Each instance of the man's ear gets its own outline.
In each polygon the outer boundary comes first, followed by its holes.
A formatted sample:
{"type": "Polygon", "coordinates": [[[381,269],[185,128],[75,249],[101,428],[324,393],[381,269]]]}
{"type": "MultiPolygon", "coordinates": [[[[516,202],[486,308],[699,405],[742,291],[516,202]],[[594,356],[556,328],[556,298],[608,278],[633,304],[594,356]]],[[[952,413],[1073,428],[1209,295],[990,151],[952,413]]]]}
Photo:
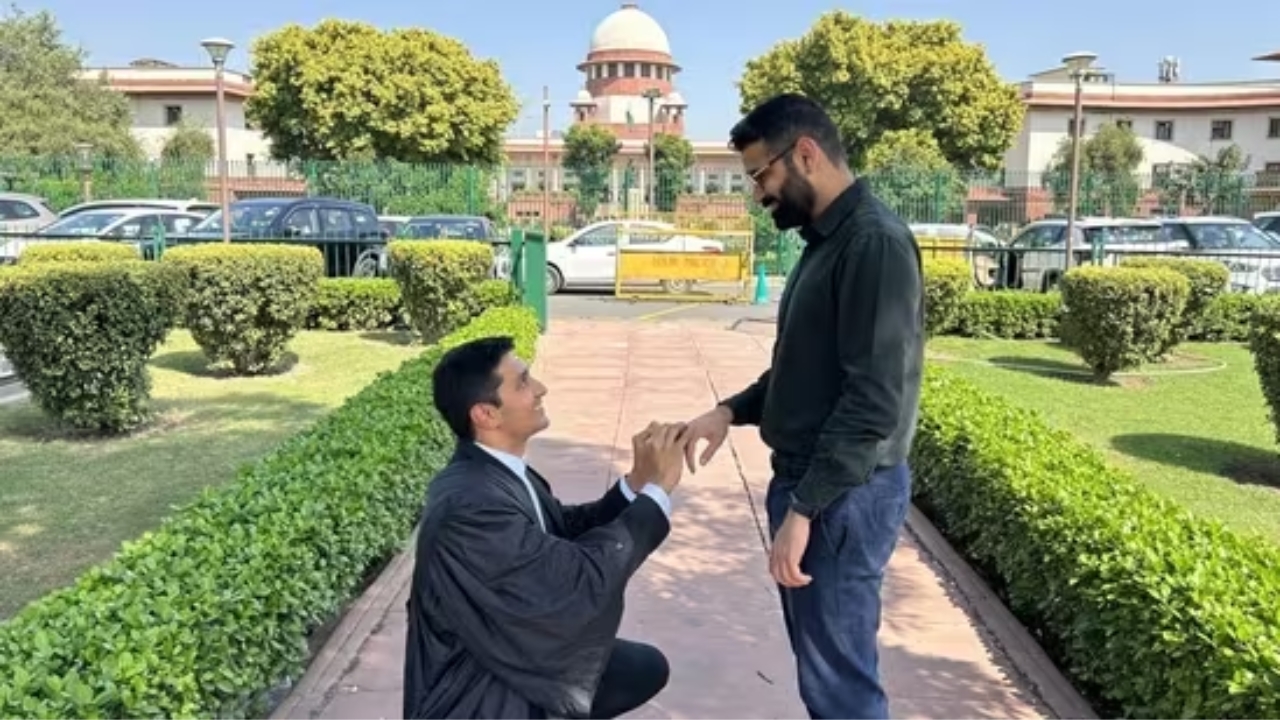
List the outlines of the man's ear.
{"type": "Polygon", "coordinates": [[[471,407],[469,415],[474,428],[479,429],[491,430],[496,428],[500,420],[497,410],[494,406],[486,403],[476,403],[471,407]]]}

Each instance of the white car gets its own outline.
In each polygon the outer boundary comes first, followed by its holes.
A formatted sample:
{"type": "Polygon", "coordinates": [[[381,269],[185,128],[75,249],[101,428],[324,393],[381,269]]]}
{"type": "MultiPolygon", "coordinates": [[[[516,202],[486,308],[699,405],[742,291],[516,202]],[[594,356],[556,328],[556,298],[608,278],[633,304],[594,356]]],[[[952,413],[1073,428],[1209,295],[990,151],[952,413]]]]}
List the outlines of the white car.
{"type": "Polygon", "coordinates": [[[70,207],[62,211],[58,216],[65,219],[83,212],[94,210],[139,210],[143,209],[166,210],[185,212],[206,216],[220,208],[218,203],[194,199],[186,200],[156,199],[111,199],[84,202],[70,207]]]}
{"type": "MultiPolygon", "coordinates": [[[[1067,219],[1058,218],[1035,221],[1024,227],[1009,243],[1009,250],[1002,260],[1001,279],[1006,287],[1048,291],[1057,287],[1066,266],[1065,242],[1067,219]]],[[[1190,242],[1169,239],[1160,220],[1155,219],[1101,218],[1080,218],[1075,224],[1072,251],[1074,258],[1073,267],[1089,263],[1096,244],[1100,245],[1105,265],[1117,262],[1116,254],[1107,255],[1106,251],[1184,251],[1190,249],[1190,242]]]]}
{"type": "Polygon", "coordinates": [[[1221,261],[1228,268],[1230,289],[1235,292],[1266,294],[1280,292],[1280,239],[1246,220],[1234,217],[1190,216],[1164,219],[1165,228],[1171,240],[1189,242],[1193,254],[1198,258],[1221,261]]]}
{"type": "MultiPolygon", "coordinates": [[[[649,251],[655,250],[668,252],[721,253],[725,251],[724,243],[718,240],[694,235],[682,234],[670,223],[642,220],[607,220],[588,225],[562,240],[549,242],[547,246],[547,294],[553,294],[567,288],[582,289],[613,288],[616,282],[617,252],[631,249],[649,251]]],[[[668,292],[685,292],[691,283],[685,280],[666,280],[661,283],[668,292]]]]}
{"type": "Polygon", "coordinates": [[[1253,224],[1260,229],[1280,238],[1280,211],[1265,211],[1254,214],[1253,224]]]}
{"type": "Polygon", "coordinates": [[[7,239],[0,247],[0,264],[17,262],[25,248],[35,244],[75,241],[104,241],[132,243],[141,253],[144,246],[152,241],[160,229],[167,236],[184,233],[205,217],[198,213],[152,208],[100,209],[86,210],[62,219],[27,236],[7,239]]]}

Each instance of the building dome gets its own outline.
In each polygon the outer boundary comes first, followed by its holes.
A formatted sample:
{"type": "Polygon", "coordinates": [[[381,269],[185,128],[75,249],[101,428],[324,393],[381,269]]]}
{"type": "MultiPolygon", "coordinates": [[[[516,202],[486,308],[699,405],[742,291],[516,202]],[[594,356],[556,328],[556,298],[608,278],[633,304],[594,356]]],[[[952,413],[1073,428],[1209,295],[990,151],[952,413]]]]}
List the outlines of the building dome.
{"type": "Polygon", "coordinates": [[[641,10],[633,3],[627,3],[607,17],[596,27],[590,42],[590,52],[626,50],[635,51],[644,51],[671,55],[669,40],[664,30],[651,16],[641,10]]]}

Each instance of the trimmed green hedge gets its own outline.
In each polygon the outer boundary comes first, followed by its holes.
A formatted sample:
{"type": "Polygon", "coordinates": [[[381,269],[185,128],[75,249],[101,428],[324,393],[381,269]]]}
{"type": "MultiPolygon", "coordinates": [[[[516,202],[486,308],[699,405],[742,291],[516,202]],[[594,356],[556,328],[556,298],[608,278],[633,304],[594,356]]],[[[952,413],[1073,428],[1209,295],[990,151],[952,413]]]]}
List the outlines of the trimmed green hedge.
{"type": "Polygon", "coordinates": [[[1276,441],[1280,444],[1280,297],[1272,296],[1268,302],[1256,304],[1251,315],[1249,345],[1259,383],[1268,407],[1270,419],[1274,428],[1276,441]]]}
{"type": "Polygon", "coordinates": [[[1188,339],[1194,329],[1199,327],[1211,303],[1226,291],[1230,275],[1225,265],[1217,261],[1185,258],[1131,257],[1122,261],[1122,267],[1142,269],[1154,268],[1171,270],[1184,276],[1189,283],[1189,294],[1180,322],[1173,329],[1160,355],[1164,355],[1175,346],[1188,339]]]}
{"type": "MultiPolygon", "coordinates": [[[[1056,292],[1001,291],[972,291],[962,299],[955,324],[944,331],[949,334],[978,338],[1029,339],[1044,339],[1057,337],[1062,313],[1061,294],[1056,292]]],[[[1217,296],[1210,301],[1196,324],[1188,330],[1187,340],[1199,342],[1247,342],[1249,338],[1249,322],[1254,309],[1267,300],[1267,296],[1232,293],[1217,296]]]]}
{"type": "Polygon", "coordinates": [[[1059,332],[1065,344],[1077,352],[1098,378],[1108,378],[1114,373],[1157,360],[1171,348],[1171,341],[1181,323],[1190,291],[1190,283],[1184,275],[1166,268],[1141,268],[1086,266],[1069,270],[1060,281],[1065,311],[1059,332]]]}
{"type": "Polygon", "coordinates": [[[923,263],[924,277],[924,295],[926,332],[930,335],[937,335],[955,326],[958,320],[963,300],[969,292],[973,283],[973,274],[969,265],[962,260],[950,259],[930,259],[926,258],[923,263]]]}
{"type": "Polygon", "coordinates": [[[19,265],[26,266],[50,263],[83,262],[108,263],[124,261],[135,261],[141,259],[138,249],[132,245],[123,243],[94,241],[57,241],[44,243],[35,243],[25,248],[19,260],[19,265]]]}
{"type": "Polygon", "coordinates": [[[0,342],[19,377],[23,380],[36,404],[47,414],[70,427],[89,432],[124,433],[144,424],[152,415],[149,404],[151,385],[148,361],[175,324],[185,290],[182,275],[173,268],[135,259],[121,262],[51,261],[21,264],[0,275],[0,342]]]}
{"type": "Polygon", "coordinates": [[[1146,489],[1130,476],[1109,466],[1100,453],[1066,432],[1052,429],[1036,414],[986,392],[942,368],[927,369],[919,429],[912,456],[916,501],[996,588],[1012,611],[1027,625],[1105,717],[1259,718],[1280,716],[1280,552],[1271,543],[1234,534],[1221,525],[1198,518],[1146,489]]]}
{"type": "Polygon", "coordinates": [[[214,363],[228,362],[237,374],[248,375],[269,372],[283,359],[289,343],[303,327],[324,273],[324,258],[315,247],[280,243],[242,244],[202,243],[175,247],[164,254],[160,263],[180,268],[187,278],[189,290],[184,324],[209,360],[214,363]]]}
{"type": "Polygon", "coordinates": [[[318,284],[317,292],[308,314],[306,322],[307,329],[346,331],[355,330],[378,330],[407,324],[407,318],[401,300],[400,290],[396,281],[388,278],[321,278],[318,284]]]}
{"type": "Polygon", "coordinates": [[[179,510],[158,529],[125,546],[114,559],[85,573],[74,585],[35,601],[0,628],[0,716],[33,718],[142,717],[261,717],[267,712],[266,693],[301,676],[308,660],[308,637],[360,591],[371,569],[401,549],[417,518],[429,477],[449,460],[454,438],[432,407],[431,373],[444,348],[483,335],[506,334],[516,337],[518,353],[532,360],[539,328],[533,313],[521,307],[490,310],[392,373],[385,373],[338,409],[240,473],[238,479],[179,510]]]}

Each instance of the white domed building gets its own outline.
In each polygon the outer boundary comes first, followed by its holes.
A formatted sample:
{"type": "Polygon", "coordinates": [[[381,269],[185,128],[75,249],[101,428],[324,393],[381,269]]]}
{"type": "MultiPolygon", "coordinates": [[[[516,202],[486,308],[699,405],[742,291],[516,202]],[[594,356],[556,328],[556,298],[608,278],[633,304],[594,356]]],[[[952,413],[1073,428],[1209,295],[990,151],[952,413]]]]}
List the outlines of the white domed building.
{"type": "MultiPolygon", "coordinates": [[[[569,98],[570,117],[559,116],[552,104],[550,137],[544,141],[541,132],[507,139],[505,150],[509,165],[498,192],[508,199],[508,208],[513,218],[530,219],[540,216],[543,210],[544,150],[550,162],[550,176],[545,178],[552,193],[550,215],[557,222],[573,215],[572,178],[561,166],[564,120],[568,125],[589,124],[608,127],[622,143],[610,179],[609,196],[597,212],[604,216],[648,211],[641,198],[648,183],[648,143],[652,110],[652,133],[685,136],[686,102],[676,87],[676,77],[681,70],[674,57],[669,39],[661,25],[634,2],[627,2],[594,27],[584,60],[576,67],[583,74],[583,83],[569,98]]],[[[716,196],[716,212],[746,213],[745,202],[740,202],[746,185],[738,157],[727,148],[727,138],[708,141],[691,141],[696,159],[687,179],[686,195],[681,198],[679,207],[690,213],[699,201],[695,196],[716,196]]]]}
{"type": "Polygon", "coordinates": [[[621,139],[648,139],[649,115],[653,111],[653,132],[683,136],[685,102],[674,86],[675,75],[681,71],[673,57],[668,37],[657,21],[633,3],[627,3],[599,23],[592,35],[586,59],[577,68],[585,76],[585,85],[572,104],[575,122],[606,125],[621,139]]]}

